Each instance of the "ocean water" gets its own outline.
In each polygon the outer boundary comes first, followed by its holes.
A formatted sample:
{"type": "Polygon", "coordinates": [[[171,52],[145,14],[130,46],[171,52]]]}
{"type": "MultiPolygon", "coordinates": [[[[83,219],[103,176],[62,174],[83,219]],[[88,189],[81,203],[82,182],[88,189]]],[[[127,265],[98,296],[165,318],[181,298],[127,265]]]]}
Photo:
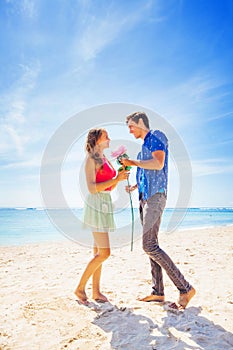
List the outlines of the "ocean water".
{"type": "MultiPolygon", "coordinates": [[[[35,243],[47,241],[58,241],[70,239],[80,241],[81,244],[91,244],[92,238],[90,231],[83,229],[81,221],[82,215],[82,209],[73,209],[72,211],[78,222],[74,220],[73,225],[67,214],[67,210],[55,209],[51,211],[47,211],[40,208],[0,208],[0,245],[21,245],[29,243],[35,243]],[[57,225],[58,219],[62,222],[66,222],[66,217],[69,224],[65,227],[65,232],[57,225]],[[78,236],[74,236],[73,231],[79,232],[78,236]]],[[[172,232],[177,229],[188,230],[194,228],[221,226],[226,226],[233,225],[233,208],[189,208],[188,210],[178,209],[172,209],[166,208],[164,212],[161,227],[161,232],[172,232]]],[[[132,221],[131,210],[128,208],[116,211],[115,218],[117,228],[116,233],[112,235],[116,241],[125,244],[130,242],[132,231],[132,221]]],[[[141,226],[138,214],[138,209],[134,209],[134,239],[137,239],[141,234],[141,226]]]]}

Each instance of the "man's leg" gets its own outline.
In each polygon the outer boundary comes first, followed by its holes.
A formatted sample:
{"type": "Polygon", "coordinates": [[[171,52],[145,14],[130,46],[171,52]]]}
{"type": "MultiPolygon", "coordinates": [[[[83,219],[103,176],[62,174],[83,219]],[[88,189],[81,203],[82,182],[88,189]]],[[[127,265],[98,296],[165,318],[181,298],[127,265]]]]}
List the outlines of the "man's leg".
{"type": "MultiPolygon", "coordinates": [[[[149,256],[151,266],[152,282],[152,291],[151,295],[145,297],[139,300],[144,301],[157,301],[161,302],[164,301],[164,289],[163,278],[162,269],[160,265],[154,260],[150,257],[149,256]]],[[[155,234],[154,238],[156,242],[158,239],[158,233],[161,221],[163,210],[165,206],[165,203],[164,203],[159,200],[158,199],[157,205],[158,203],[157,208],[153,208],[155,209],[153,219],[151,222],[151,217],[150,220],[150,224],[153,220],[155,220],[153,233],[155,234]]],[[[147,223],[148,218],[149,220],[148,214],[148,210],[145,202],[143,208],[141,208],[143,214],[142,217],[142,223],[147,223]],[[144,213],[143,211],[144,208],[144,213]]],[[[147,228],[147,224],[143,225],[143,229],[146,225],[147,228]]],[[[160,195],[157,197],[160,198],[160,195]]]]}
{"type": "MultiPolygon", "coordinates": [[[[169,277],[176,286],[180,292],[180,294],[183,294],[189,292],[192,288],[190,284],[186,281],[184,277],[176,266],[168,255],[161,249],[157,243],[153,244],[155,245],[149,244],[148,246],[148,240],[149,240],[151,236],[151,232],[148,232],[148,233],[144,235],[144,242],[143,247],[144,251],[148,254],[151,260],[152,260],[161,266],[166,272],[169,277]]],[[[151,239],[149,243],[152,243],[151,239]]]]}
{"type": "Polygon", "coordinates": [[[139,298],[140,301],[151,302],[151,301],[160,302],[164,302],[165,298],[164,295],[164,291],[163,278],[162,269],[160,265],[150,258],[149,257],[151,265],[152,283],[152,293],[149,295],[143,298],[139,298]]]}
{"type": "MultiPolygon", "coordinates": [[[[163,275],[161,266],[155,261],[150,258],[151,267],[152,281],[152,295],[155,295],[164,296],[164,292],[163,275]]],[[[162,211],[159,216],[157,220],[153,226],[153,231],[155,235],[155,239],[158,243],[158,234],[162,216],[162,211]]]]}
{"type": "MultiPolygon", "coordinates": [[[[158,242],[158,228],[157,222],[162,213],[165,206],[166,200],[165,196],[158,194],[156,194],[148,200],[144,208],[145,211],[143,217],[143,248],[150,258],[153,261],[162,267],[166,272],[169,277],[173,282],[179,290],[181,295],[189,293],[191,291],[192,287],[185,279],[179,270],[167,254],[159,247],[158,242]]],[[[158,277],[155,283],[155,289],[157,292],[159,282],[158,277]]]]}

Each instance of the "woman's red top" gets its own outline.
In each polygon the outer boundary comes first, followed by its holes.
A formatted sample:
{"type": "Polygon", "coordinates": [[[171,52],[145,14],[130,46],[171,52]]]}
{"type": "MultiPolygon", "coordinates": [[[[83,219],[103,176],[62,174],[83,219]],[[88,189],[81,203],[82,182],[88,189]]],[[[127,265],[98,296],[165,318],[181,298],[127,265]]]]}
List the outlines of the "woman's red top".
{"type": "MultiPolygon", "coordinates": [[[[96,175],[96,183],[104,182],[109,180],[115,177],[116,175],[116,170],[110,165],[108,161],[104,158],[103,160],[103,164],[101,168],[97,170],[96,175]]],[[[106,188],[105,191],[110,191],[112,187],[113,186],[106,188]]]]}

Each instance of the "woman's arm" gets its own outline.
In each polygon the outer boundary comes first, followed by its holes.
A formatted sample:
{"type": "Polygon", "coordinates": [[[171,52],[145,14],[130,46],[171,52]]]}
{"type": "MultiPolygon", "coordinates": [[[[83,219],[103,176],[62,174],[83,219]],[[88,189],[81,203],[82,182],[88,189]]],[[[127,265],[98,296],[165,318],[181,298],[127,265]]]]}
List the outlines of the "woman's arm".
{"type": "Polygon", "coordinates": [[[117,173],[119,174],[114,178],[113,179],[98,183],[96,183],[96,167],[95,162],[92,158],[88,157],[86,161],[85,167],[86,179],[89,192],[93,194],[99,192],[103,191],[107,188],[113,186],[115,187],[118,183],[120,181],[127,179],[128,175],[128,171],[123,170],[117,173]]]}

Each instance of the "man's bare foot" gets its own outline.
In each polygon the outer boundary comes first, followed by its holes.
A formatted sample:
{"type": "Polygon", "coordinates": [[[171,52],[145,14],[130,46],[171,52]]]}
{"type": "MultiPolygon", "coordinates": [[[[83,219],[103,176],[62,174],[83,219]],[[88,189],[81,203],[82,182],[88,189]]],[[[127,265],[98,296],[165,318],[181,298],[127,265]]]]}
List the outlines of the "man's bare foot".
{"type": "Polygon", "coordinates": [[[105,296],[101,293],[100,292],[98,293],[93,294],[93,298],[96,302],[103,303],[107,302],[109,301],[106,296],[105,296]]]}
{"type": "Polygon", "coordinates": [[[74,291],[76,292],[74,292],[78,299],[79,303],[83,304],[84,305],[88,305],[88,302],[87,297],[85,291],[81,290],[78,289],[78,288],[74,291]]]}
{"type": "Polygon", "coordinates": [[[178,299],[178,304],[184,309],[185,309],[187,305],[192,298],[196,293],[196,290],[192,287],[190,291],[184,294],[180,294],[179,301],[178,299]]]}
{"type": "Polygon", "coordinates": [[[143,298],[139,298],[136,300],[147,302],[163,302],[165,301],[165,297],[164,296],[152,295],[154,294],[147,296],[143,298]]]}

